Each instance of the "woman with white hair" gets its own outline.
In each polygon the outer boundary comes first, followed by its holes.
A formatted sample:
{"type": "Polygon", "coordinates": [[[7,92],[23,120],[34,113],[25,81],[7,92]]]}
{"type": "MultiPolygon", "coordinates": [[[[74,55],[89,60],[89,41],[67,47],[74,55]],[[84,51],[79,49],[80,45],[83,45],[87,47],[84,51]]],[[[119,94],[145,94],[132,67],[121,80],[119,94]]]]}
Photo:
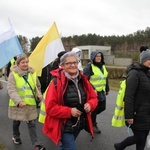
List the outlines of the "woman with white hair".
{"type": "Polygon", "coordinates": [[[47,115],[44,123],[44,127],[43,131],[55,144],[59,146],[58,149],[61,150],[76,150],[76,147],[75,140],[82,129],[84,129],[91,133],[92,137],[93,135],[93,129],[91,117],[91,113],[96,107],[98,102],[97,97],[97,95],[90,83],[85,76],[80,73],[78,69],[78,59],[75,53],[71,52],[66,52],[60,59],[60,64],[61,68],[52,71],[51,73],[54,77],[49,86],[46,94],[45,103],[46,113],[47,115]]]}

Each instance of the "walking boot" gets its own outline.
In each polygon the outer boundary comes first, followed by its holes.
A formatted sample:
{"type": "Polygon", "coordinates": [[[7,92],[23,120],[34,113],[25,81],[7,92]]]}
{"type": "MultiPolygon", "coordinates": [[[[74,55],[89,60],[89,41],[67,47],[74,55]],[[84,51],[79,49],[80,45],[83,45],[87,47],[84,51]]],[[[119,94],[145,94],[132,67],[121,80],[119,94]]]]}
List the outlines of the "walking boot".
{"type": "Polygon", "coordinates": [[[115,150],[122,150],[120,147],[119,143],[115,143],[114,146],[115,150]]]}
{"type": "Polygon", "coordinates": [[[94,125],[93,123],[93,127],[94,133],[99,133],[100,135],[101,131],[98,127],[96,122],[94,125]]]}

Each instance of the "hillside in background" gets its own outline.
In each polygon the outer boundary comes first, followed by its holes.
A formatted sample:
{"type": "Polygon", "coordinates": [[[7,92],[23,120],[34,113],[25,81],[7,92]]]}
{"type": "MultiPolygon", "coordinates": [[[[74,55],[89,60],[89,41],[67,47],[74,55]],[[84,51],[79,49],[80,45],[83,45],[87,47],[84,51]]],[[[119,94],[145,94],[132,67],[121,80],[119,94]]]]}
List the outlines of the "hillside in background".
{"type": "Polygon", "coordinates": [[[94,34],[89,34],[85,35],[85,34],[79,36],[77,35],[72,36],[68,37],[62,37],[62,40],[64,45],[66,49],[67,50],[71,50],[73,46],[91,45],[112,46],[112,52],[117,51],[139,51],[140,46],[143,45],[148,45],[150,48],[150,27],[148,27],[144,30],[139,30],[133,33],[133,34],[118,36],[113,35],[111,36],[102,36],[94,34]]]}
{"type": "MultiPolygon", "coordinates": [[[[115,50],[116,51],[128,51],[135,52],[139,51],[140,46],[143,45],[148,45],[146,46],[150,47],[150,27],[148,27],[144,30],[139,30],[131,34],[127,35],[118,36],[114,35],[108,36],[102,36],[99,34],[87,34],[77,35],[66,37],[62,37],[62,41],[66,51],[70,51],[73,47],[77,46],[90,45],[111,46],[111,50],[114,55],[115,50]]],[[[18,37],[21,44],[25,52],[26,51],[30,51],[32,52],[42,37],[38,37],[38,36],[31,39],[27,39],[26,37],[19,35],[18,37]]]]}

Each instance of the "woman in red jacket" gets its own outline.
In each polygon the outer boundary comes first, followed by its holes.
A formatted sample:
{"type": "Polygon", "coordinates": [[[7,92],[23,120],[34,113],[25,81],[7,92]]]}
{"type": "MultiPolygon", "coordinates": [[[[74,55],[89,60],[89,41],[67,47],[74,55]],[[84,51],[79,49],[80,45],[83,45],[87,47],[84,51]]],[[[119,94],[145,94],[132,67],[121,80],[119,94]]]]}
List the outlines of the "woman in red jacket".
{"type": "Polygon", "coordinates": [[[45,103],[46,111],[47,116],[46,117],[43,129],[43,132],[57,145],[59,145],[59,150],[64,150],[68,149],[72,150],[76,150],[76,147],[75,140],[78,135],[82,129],[84,129],[89,132],[91,133],[92,137],[94,136],[92,123],[91,118],[91,113],[96,107],[98,102],[96,93],[86,77],[79,72],[78,67],[78,60],[74,52],[68,52],[62,56],[60,60],[60,68],[51,72],[54,77],[48,88],[46,95],[45,103]]]}

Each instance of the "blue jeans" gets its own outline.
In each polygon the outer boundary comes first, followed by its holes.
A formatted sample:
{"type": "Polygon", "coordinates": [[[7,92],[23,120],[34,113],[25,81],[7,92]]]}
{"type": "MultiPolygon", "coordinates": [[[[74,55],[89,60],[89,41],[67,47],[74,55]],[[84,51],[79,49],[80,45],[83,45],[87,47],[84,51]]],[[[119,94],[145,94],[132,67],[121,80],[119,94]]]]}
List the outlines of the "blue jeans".
{"type": "Polygon", "coordinates": [[[58,150],[76,150],[76,145],[75,140],[78,135],[80,132],[80,130],[75,133],[76,134],[70,133],[63,133],[62,132],[61,143],[58,148],[58,150]]]}

